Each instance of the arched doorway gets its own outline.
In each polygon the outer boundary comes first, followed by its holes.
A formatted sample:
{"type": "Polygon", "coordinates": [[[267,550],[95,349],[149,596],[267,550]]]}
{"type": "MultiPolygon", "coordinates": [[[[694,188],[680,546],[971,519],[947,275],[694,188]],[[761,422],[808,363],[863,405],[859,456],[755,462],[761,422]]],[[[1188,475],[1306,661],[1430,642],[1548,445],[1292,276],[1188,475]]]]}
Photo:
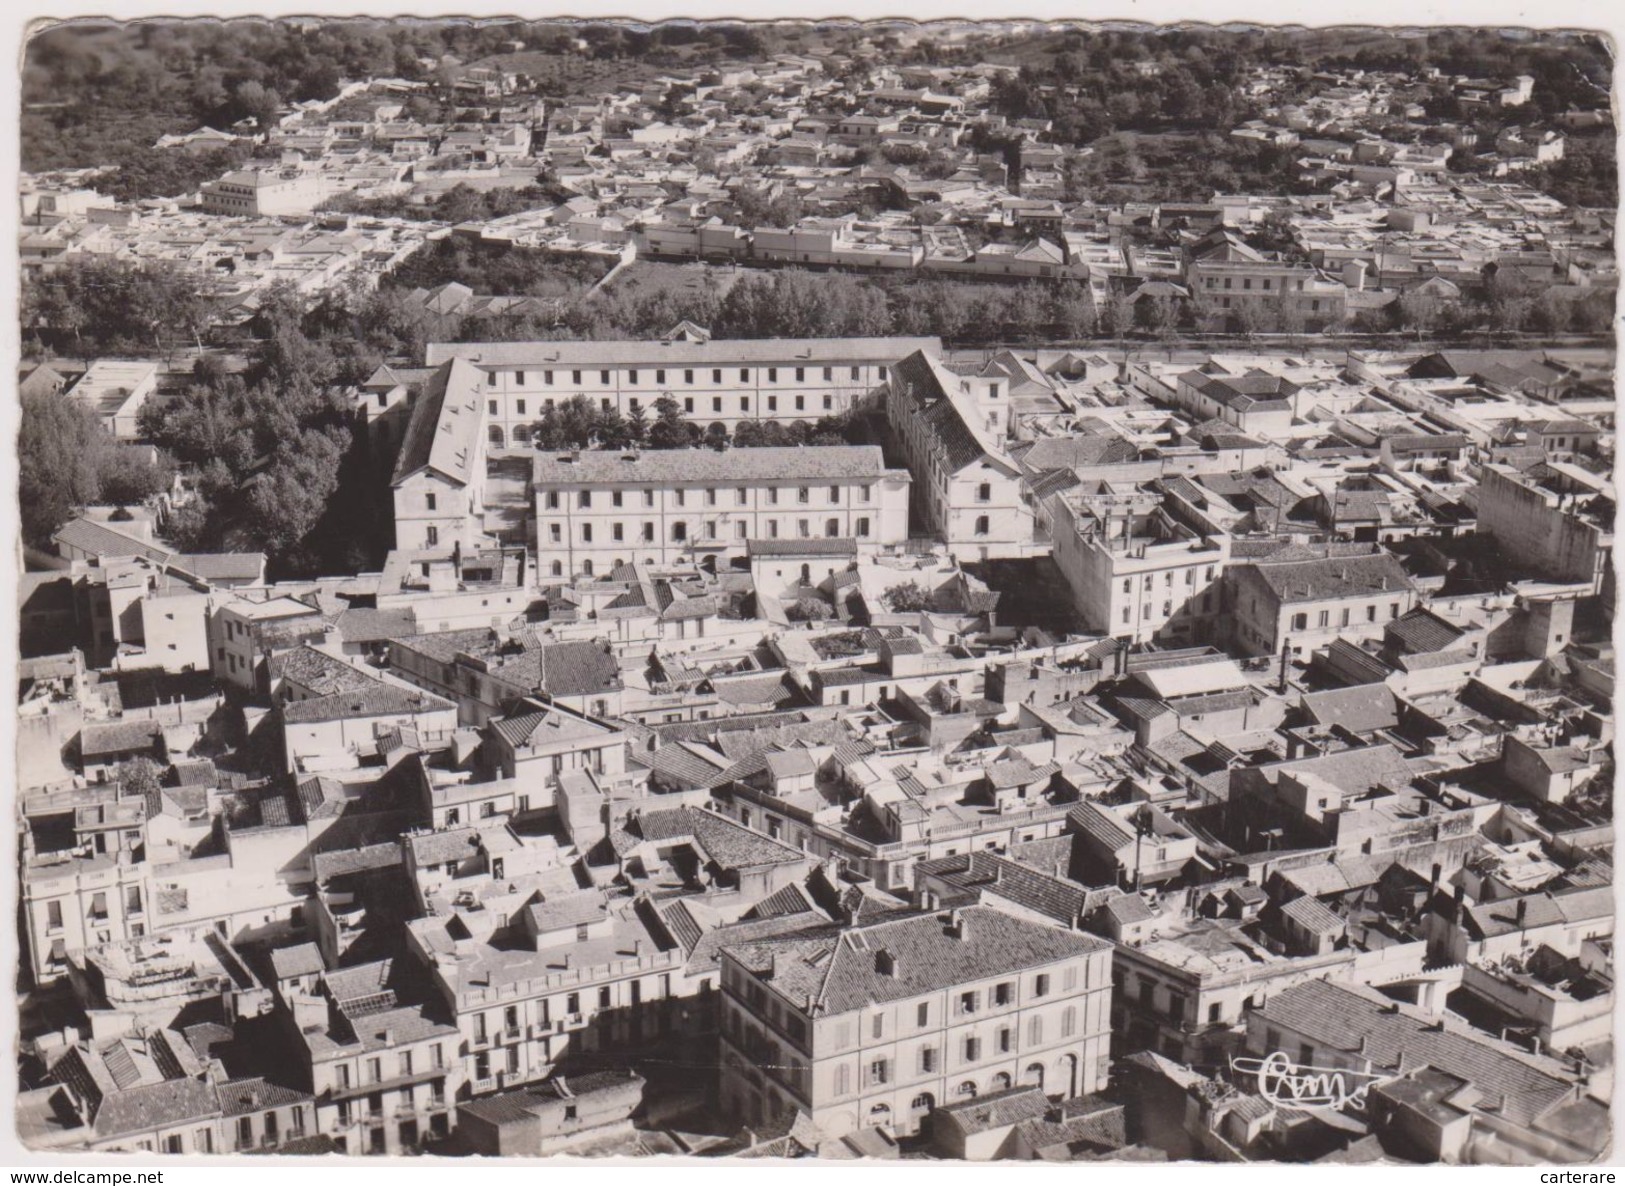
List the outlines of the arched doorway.
{"type": "Polygon", "coordinates": [[[930,1092],[921,1092],[911,1100],[909,1116],[905,1118],[910,1128],[923,1138],[929,1138],[931,1134],[930,1114],[935,1108],[935,1098],[930,1092]]]}
{"type": "Polygon", "coordinates": [[[877,1103],[870,1108],[867,1122],[870,1127],[890,1126],[892,1117],[889,1105],[885,1103],[877,1103]]]}
{"type": "Polygon", "coordinates": [[[1045,1067],[1039,1063],[1033,1063],[1026,1068],[1022,1075],[1022,1084],[1043,1087],[1045,1079],[1045,1067]]]}
{"type": "Polygon", "coordinates": [[[999,1072],[993,1076],[990,1085],[990,1091],[995,1092],[1006,1090],[1012,1086],[1012,1080],[1010,1074],[1003,1072],[999,1072]]]}
{"type": "MultiPolygon", "coordinates": [[[[1057,1091],[1064,1087],[1069,1099],[1085,1093],[1085,1085],[1080,1082],[1078,1055],[1068,1053],[1057,1060],[1056,1068],[1057,1072],[1056,1081],[1057,1091]]],[[[1096,1090],[1096,1085],[1090,1085],[1089,1090],[1096,1090]]]]}
{"type": "Polygon", "coordinates": [[[488,437],[490,445],[499,448],[504,447],[505,439],[504,431],[500,426],[492,425],[488,431],[488,437]]]}

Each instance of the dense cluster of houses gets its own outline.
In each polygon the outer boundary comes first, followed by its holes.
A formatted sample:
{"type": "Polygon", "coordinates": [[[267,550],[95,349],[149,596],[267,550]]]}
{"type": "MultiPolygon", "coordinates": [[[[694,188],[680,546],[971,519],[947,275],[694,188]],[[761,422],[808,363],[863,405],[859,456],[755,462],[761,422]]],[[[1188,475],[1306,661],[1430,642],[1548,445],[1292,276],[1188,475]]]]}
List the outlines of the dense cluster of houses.
{"type": "Polygon", "coordinates": [[[1070,167],[1094,151],[1050,142],[1050,120],[1008,119],[990,108],[994,87],[1013,66],[905,67],[783,55],[752,65],[673,74],[581,102],[544,104],[525,75],[484,67],[466,70],[437,121],[407,111],[431,87],[390,78],[346,85],[334,100],[291,107],[273,125],[163,137],[158,147],[178,154],[241,145],[250,159],[189,197],[124,204],[96,194],[93,173],[24,179],[21,257],[26,272],[46,271],[78,255],[173,261],[206,274],[221,292],[226,317],[245,312],[268,283],[291,279],[306,293],[377,276],[444,233],[597,257],[608,267],[638,259],[931,275],[996,283],[1074,281],[1097,306],[1169,297],[1218,320],[1249,306],[1287,329],[1335,326],[1417,290],[1448,304],[1482,281],[1486,268],[1511,269],[1532,286],[1573,300],[1616,285],[1611,212],[1571,209],[1510,177],[1524,167],[1562,159],[1562,127],[1508,126],[1488,145],[1471,128],[1426,117],[1421,98],[1448,82],[1463,109],[1528,107],[1534,79],[1446,79],[1357,71],[1313,75],[1261,68],[1241,89],[1242,103],[1256,112],[1230,135],[1303,153],[1296,165],[1312,196],[1217,194],[1204,203],[1100,203],[1067,178],[1070,167]],[[524,189],[544,170],[566,201],[463,224],[323,216],[338,198],[396,196],[427,203],[453,187],[524,189]],[[1267,222],[1287,236],[1265,251],[1244,241],[1267,222]],[[1472,174],[1450,172],[1454,154],[1479,158],[1472,174]]]}
{"type": "MultiPolygon", "coordinates": [[[[960,358],[933,339],[727,341],[686,323],[659,341],[431,344],[421,367],[384,368],[353,395],[370,442],[392,461],[395,545],[381,571],[267,583],[263,556],[179,554],[163,541],[161,508],[93,508],[63,527],[21,581],[22,959],[39,1019],[27,1029],[16,1123],[31,1147],[187,1152],[687,1152],[715,1156],[1180,1157],[1549,1162],[1599,1154],[1612,1078],[1612,420],[1589,362],[1560,352],[1351,353],[1341,362],[1260,354],[1124,363],[1061,348],[960,358]],[[577,396],[626,415],[666,397],[702,424],[854,414],[880,427],[888,446],[539,450],[528,434],[549,403],[577,396]],[[1297,1109],[1244,1069],[1274,1054],[1374,1084],[1359,1108],[1297,1109]],[[1041,571],[1072,614],[1026,621],[1041,571]]],[[[78,381],[115,418],[143,376],[103,371],[78,381]]]]}

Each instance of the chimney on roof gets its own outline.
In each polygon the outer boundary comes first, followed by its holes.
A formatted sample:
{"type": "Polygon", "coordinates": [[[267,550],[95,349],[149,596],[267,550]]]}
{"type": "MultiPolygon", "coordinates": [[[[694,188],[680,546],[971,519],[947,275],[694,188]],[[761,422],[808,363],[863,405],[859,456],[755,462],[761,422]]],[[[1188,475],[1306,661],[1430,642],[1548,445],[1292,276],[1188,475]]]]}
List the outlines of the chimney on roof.
{"type": "Polygon", "coordinates": [[[899,975],[898,962],[896,956],[888,950],[882,949],[875,952],[875,969],[878,974],[886,977],[895,978],[899,975]]]}
{"type": "Polygon", "coordinates": [[[1525,929],[1527,920],[1527,899],[1520,898],[1516,905],[1516,925],[1521,930],[1525,929]]]}
{"type": "Polygon", "coordinates": [[[967,942],[969,938],[968,921],[960,909],[956,908],[949,912],[948,930],[951,937],[961,942],[967,942]]]}

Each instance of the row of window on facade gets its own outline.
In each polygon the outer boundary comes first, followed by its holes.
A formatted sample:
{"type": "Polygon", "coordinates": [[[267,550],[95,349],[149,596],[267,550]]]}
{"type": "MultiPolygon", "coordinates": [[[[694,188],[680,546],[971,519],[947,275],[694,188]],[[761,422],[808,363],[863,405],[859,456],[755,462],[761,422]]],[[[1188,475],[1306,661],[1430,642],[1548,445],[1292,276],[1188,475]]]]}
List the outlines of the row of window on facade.
{"type": "MultiPolygon", "coordinates": [[[[690,539],[689,525],[680,519],[671,524],[671,541],[684,543],[690,539]]],[[[701,525],[703,539],[712,540],[721,539],[718,520],[704,520],[701,525]]],[[[853,534],[860,539],[871,535],[870,519],[860,516],[853,523],[853,534]]],[[[830,518],[824,524],[825,538],[840,538],[842,534],[839,519],[830,518]]],[[[557,545],[563,544],[563,530],[559,523],[548,524],[548,542],[557,545]]],[[[641,526],[641,541],[649,543],[656,541],[656,524],[645,521],[641,526]]],[[[797,538],[812,538],[811,520],[797,520],[797,538]]],[[[581,524],[581,543],[588,544],[595,542],[594,524],[581,524]]],[[[740,541],[750,538],[748,522],[740,521],[735,523],[734,537],[740,541]]],[[[625,541],[625,524],[611,523],[611,538],[613,542],[625,541]]],[[[770,518],[766,523],[769,539],[779,539],[779,522],[770,518]]],[[[987,519],[984,515],[980,520],[979,534],[987,533],[987,519]]]]}
{"type": "MultiPolygon", "coordinates": [[[[1196,572],[1195,568],[1188,568],[1186,572],[1184,583],[1188,586],[1194,586],[1196,582],[1196,572]]],[[[1152,589],[1154,582],[1154,574],[1146,574],[1142,581],[1142,587],[1146,590],[1152,589]]],[[[1174,575],[1172,569],[1163,573],[1165,587],[1171,587],[1174,583],[1174,575]]],[[[1132,592],[1133,586],[1133,578],[1124,578],[1122,585],[1122,591],[1126,594],[1132,592]]],[[[1216,570],[1215,566],[1208,566],[1205,571],[1204,579],[1210,582],[1215,579],[1216,570]]]]}
{"type": "MultiPolygon", "coordinates": [[[[278,1112],[270,1111],[263,1114],[263,1135],[257,1139],[254,1115],[245,1115],[237,1118],[233,1127],[234,1151],[276,1146],[284,1140],[296,1140],[306,1135],[305,1109],[297,1107],[291,1110],[286,1131],[282,1129],[278,1112]]],[[[193,1137],[191,1152],[214,1153],[216,1141],[213,1128],[198,1128],[193,1137]]],[[[184,1133],[172,1133],[163,1138],[163,1152],[172,1154],[187,1152],[184,1133]]],[[[136,1146],[141,1149],[153,1152],[152,1141],[141,1141],[136,1146]]]]}
{"type": "MultiPolygon", "coordinates": [[[[882,1059],[873,1061],[865,1070],[865,1087],[887,1086],[894,1079],[891,1060],[882,1059]]],[[[843,1064],[836,1066],[833,1087],[836,1097],[848,1094],[852,1091],[850,1068],[843,1064]]],[[[1042,1063],[1035,1062],[1028,1066],[1022,1076],[1022,1083],[1042,1086],[1045,1078],[1045,1069],[1042,1063]]],[[[918,1073],[931,1074],[937,1071],[935,1050],[923,1050],[919,1052],[918,1073]]],[[[1013,1084],[1009,1072],[998,1072],[991,1077],[989,1091],[997,1092],[1009,1089],[1013,1084]]],[[[921,1093],[912,1100],[911,1108],[926,1112],[935,1106],[933,1097],[928,1093],[921,1093]]],[[[956,1087],[955,1094],[965,1098],[975,1097],[979,1090],[975,1080],[965,1080],[956,1087]]],[[[889,1112],[889,1105],[880,1102],[871,1109],[871,1115],[889,1112]]],[[[975,1055],[967,1054],[966,1061],[973,1062],[984,1056],[979,1050],[975,1055]]]]}
{"type": "MultiPolygon", "coordinates": [[[[658,387],[667,384],[667,369],[658,368],[653,370],[653,385],[658,387]]],[[[640,370],[630,369],[624,372],[626,386],[636,386],[640,381],[640,370]]],[[[599,385],[606,386],[612,385],[614,372],[610,369],[599,369],[599,385]]],[[[569,371],[571,386],[582,386],[585,372],[579,368],[569,371]]],[[[512,373],[514,386],[526,386],[528,371],[515,369],[512,373]]],[[[685,367],[682,371],[684,385],[695,385],[697,370],[685,367]]],[[[723,383],[726,368],[712,368],[710,382],[719,385],[723,383]]],[[[793,367],[794,383],[807,382],[807,367],[793,367]]],[[[779,367],[765,367],[766,383],[779,382],[779,367]]],[[[824,365],[821,369],[823,382],[834,382],[836,367],[824,365]]],[[[502,372],[492,371],[487,373],[487,384],[491,387],[499,386],[502,372]]],[[[556,374],[554,370],[543,370],[542,385],[554,386],[556,374]]],[[[752,382],[751,368],[738,368],[738,381],[744,383],[752,382]]],[[[849,367],[849,379],[856,382],[862,379],[862,366],[854,365],[849,367]]],[[[887,379],[887,367],[881,366],[876,369],[880,380],[887,379]]]]}
{"type": "MultiPolygon", "coordinates": [[[[439,1044],[428,1046],[428,1064],[426,1068],[416,1063],[415,1052],[410,1050],[399,1051],[396,1057],[397,1077],[406,1078],[421,1070],[442,1070],[445,1066],[444,1052],[439,1044]]],[[[384,1056],[374,1056],[364,1060],[363,1065],[366,1074],[365,1083],[376,1084],[384,1081],[384,1056]]],[[[352,1067],[347,1063],[340,1063],[335,1066],[334,1071],[338,1088],[344,1091],[352,1086],[352,1067]]]]}
{"type": "MultiPolygon", "coordinates": [[[[1011,1007],[1017,1003],[1016,982],[1003,981],[986,990],[968,990],[960,992],[952,1001],[952,1015],[957,1018],[972,1017],[986,1010],[1011,1007]]],[[[770,998],[759,983],[746,979],[744,983],[744,996],[751,1009],[759,1015],[766,1014],[795,1041],[804,1041],[805,1031],[802,1019],[786,1009],[781,1022],[779,1003],[776,998],[770,998]]],[[[1050,996],[1055,980],[1048,972],[1034,975],[1027,998],[1029,1002],[1042,1000],[1050,996]]],[[[884,1040],[888,1035],[888,1013],[876,1012],[869,1020],[870,1037],[875,1040],[884,1040]]],[[[932,1002],[922,1001],[915,1006],[915,1026],[917,1030],[928,1028],[933,1024],[932,1002]]],[[[848,1021],[837,1021],[833,1039],[834,1049],[842,1049],[851,1043],[852,1035],[848,1021]]],[[[1071,992],[1078,988],[1078,968],[1074,966],[1063,969],[1061,980],[1062,991],[1071,992]]],[[[1040,1041],[1042,1032],[1042,1018],[1030,1018],[1032,1042],[1040,1041]]],[[[1073,1010],[1069,1007],[1064,1015],[1062,1036],[1072,1036],[1073,1010]]],[[[1001,1040],[1010,1032],[1007,1028],[1000,1031],[1001,1040]]]]}
{"type": "MultiPolygon", "coordinates": [[[[109,918],[108,894],[104,891],[93,892],[86,916],[87,921],[94,925],[105,923],[109,918]]],[[[137,917],[143,914],[142,890],[138,885],[130,885],[124,889],[124,913],[127,918],[137,917]]],[[[47,931],[52,934],[62,931],[64,926],[63,900],[51,899],[46,902],[47,931]]]]}
{"type": "MultiPolygon", "coordinates": [[[[1191,610],[1190,603],[1181,608],[1185,611],[1205,615],[1213,612],[1214,606],[1212,593],[1203,593],[1199,605],[1199,609],[1191,610]]],[[[1174,616],[1174,602],[1166,599],[1161,606],[1161,619],[1167,619],[1174,616]]],[[[1141,612],[1141,621],[1148,621],[1152,618],[1153,603],[1142,603],[1141,612]]],[[[1132,606],[1123,606],[1120,619],[1124,625],[1132,622],[1132,606]]]]}
{"type": "MultiPolygon", "coordinates": [[[[379,1121],[385,1116],[384,1098],[387,1092],[372,1092],[359,1101],[341,1100],[336,1103],[338,1123],[341,1127],[360,1121],[379,1121]]],[[[428,1085],[429,1092],[428,1107],[441,1109],[447,1105],[443,1079],[432,1079],[428,1085]]],[[[415,1107],[411,1089],[405,1089],[400,1092],[403,1108],[415,1107]]]]}
{"type": "MultiPolygon", "coordinates": [[[[1218,278],[1210,276],[1206,278],[1205,287],[1210,289],[1220,287],[1217,282],[1218,278]]],[[[1241,290],[1251,290],[1254,286],[1251,278],[1242,278],[1241,290]]],[[[1261,291],[1270,291],[1272,286],[1270,278],[1261,278],[1261,291]]],[[[1222,289],[1232,289],[1233,285],[1231,277],[1223,277],[1222,289]]],[[[1296,290],[1303,291],[1306,282],[1301,278],[1296,281],[1296,290]]],[[[1280,291],[1287,291],[1291,285],[1288,281],[1283,280],[1280,286],[1280,291]]]]}
{"type": "MultiPolygon", "coordinates": [[[[576,504],[579,509],[592,509],[594,491],[579,490],[576,497],[576,504]]],[[[560,491],[550,490],[545,495],[546,508],[552,510],[561,508],[561,497],[560,491]]],[[[734,494],[735,506],[748,506],[749,487],[736,487],[734,494]]],[[[705,506],[719,506],[718,488],[706,488],[703,493],[705,506]]],[[[669,491],[676,506],[686,506],[687,492],[684,488],[674,488],[669,491]]],[[[622,508],[625,502],[625,492],[620,490],[609,491],[612,508],[622,508]]],[[[811,504],[811,487],[798,486],[796,500],[800,504],[811,504]]],[[[653,507],[656,503],[656,490],[646,489],[641,492],[643,507],[653,507]]],[[[832,484],[828,489],[828,500],[834,506],[841,502],[841,486],[832,484]]],[[[779,505],[781,487],[770,486],[766,488],[768,504],[779,505]]],[[[859,487],[859,501],[872,502],[872,485],[864,484],[859,487]]],[[[429,494],[429,509],[434,509],[434,496],[429,494]]]]}
{"type": "MultiPolygon", "coordinates": [[[[488,443],[501,447],[506,439],[501,426],[493,425],[488,430],[488,443]]],[[[521,425],[513,428],[513,440],[518,443],[527,443],[533,438],[529,427],[521,425]]],[[[835,409],[834,397],[827,394],[821,397],[821,411],[832,413],[835,409]]],[[[806,395],[795,395],[793,399],[793,411],[807,412],[806,395]]],[[[766,409],[770,414],[780,411],[778,396],[767,396],[766,409]]],[[[724,414],[723,397],[712,397],[711,410],[714,414],[724,414]]],[[[684,414],[693,415],[696,409],[693,397],[685,397],[682,401],[684,414]]],[[[526,399],[515,400],[515,417],[528,415],[526,399]]],[[[739,397],[739,413],[748,415],[751,410],[750,396],[739,397]]],[[[498,400],[488,400],[488,413],[495,418],[501,415],[498,400]]],[[[634,397],[630,401],[630,408],[634,413],[642,411],[641,401],[634,397]]],[[[612,400],[605,398],[600,401],[603,412],[612,410],[612,400]]],[[[544,407],[551,406],[551,401],[544,401],[544,407]]]]}
{"type": "MultiPolygon", "coordinates": [[[[1291,619],[1291,629],[1302,630],[1309,628],[1309,616],[1307,612],[1296,612],[1291,619]]],[[[1316,628],[1331,628],[1332,610],[1319,610],[1315,616],[1316,628]]],[[[1338,625],[1343,628],[1355,624],[1352,608],[1345,606],[1340,611],[1338,625]]],[[[1374,623],[1378,621],[1379,607],[1374,604],[1365,606],[1365,623],[1374,623]]],[[[1400,603],[1394,602],[1389,605],[1389,619],[1394,620],[1400,616],[1400,603]]]]}

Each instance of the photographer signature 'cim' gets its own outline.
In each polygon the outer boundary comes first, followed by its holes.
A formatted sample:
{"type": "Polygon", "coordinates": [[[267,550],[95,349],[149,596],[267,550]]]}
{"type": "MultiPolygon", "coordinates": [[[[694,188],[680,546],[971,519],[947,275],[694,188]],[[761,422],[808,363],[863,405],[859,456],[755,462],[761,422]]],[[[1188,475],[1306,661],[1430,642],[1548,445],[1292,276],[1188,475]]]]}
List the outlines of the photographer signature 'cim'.
{"type": "Polygon", "coordinates": [[[1260,1095],[1274,1103],[1306,1108],[1340,1108],[1349,1104],[1362,1105],[1369,1088],[1390,1076],[1341,1069],[1299,1066],[1291,1061],[1286,1054],[1276,1051],[1263,1059],[1237,1058],[1230,1060],[1233,1072],[1255,1075],[1260,1095]]]}

